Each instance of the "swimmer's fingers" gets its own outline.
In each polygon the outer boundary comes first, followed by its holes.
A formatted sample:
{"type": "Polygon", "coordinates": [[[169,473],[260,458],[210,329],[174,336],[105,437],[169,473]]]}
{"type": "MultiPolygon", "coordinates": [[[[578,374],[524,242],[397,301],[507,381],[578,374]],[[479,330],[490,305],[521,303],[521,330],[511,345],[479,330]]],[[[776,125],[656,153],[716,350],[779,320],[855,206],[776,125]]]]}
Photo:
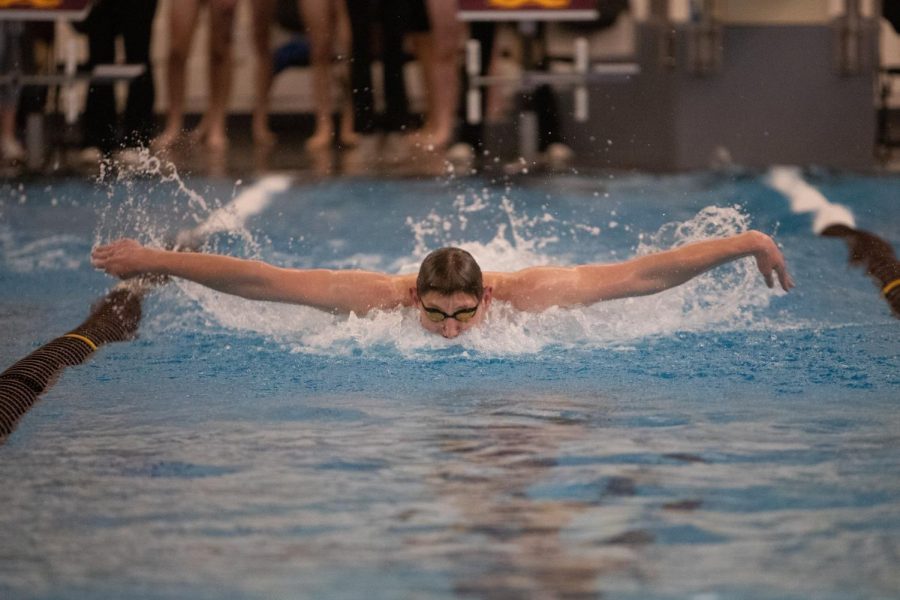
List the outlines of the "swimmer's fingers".
{"type": "Polygon", "coordinates": [[[92,252],[91,259],[91,264],[96,268],[102,270],[111,275],[117,276],[116,267],[116,258],[113,251],[105,249],[99,249],[92,252]]]}
{"type": "Polygon", "coordinates": [[[92,261],[107,259],[111,255],[113,251],[110,247],[106,246],[100,246],[92,250],[91,255],[92,261]]]}
{"type": "Polygon", "coordinates": [[[788,273],[783,258],[773,260],[768,257],[760,257],[757,261],[759,270],[763,277],[767,287],[771,289],[775,287],[775,281],[776,275],[781,288],[787,291],[794,287],[794,282],[792,278],[788,273]]]}
{"type": "Polygon", "coordinates": [[[758,268],[769,288],[774,288],[776,275],[780,286],[787,292],[794,287],[794,281],[788,273],[784,256],[773,240],[767,235],[757,232],[750,232],[756,234],[754,238],[758,246],[755,255],[758,268]]]}
{"type": "Polygon", "coordinates": [[[106,245],[96,247],[91,253],[91,261],[93,266],[111,275],[123,278],[130,277],[139,273],[138,262],[138,255],[142,247],[137,241],[128,239],[120,239],[106,245]]]}
{"type": "Polygon", "coordinates": [[[109,244],[98,246],[92,249],[91,256],[91,262],[94,267],[106,270],[106,267],[111,259],[115,256],[118,248],[118,243],[122,240],[118,240],[109,244]]]}
{"type": "Polygon", "coordinates": [[[790,291],[795,285],[794,281],[787,271],[786,265],[782,262],[775,262],[769,266],[762,270],[766,284],[771,289],[775,287],[775,277],[777,276],[778,283],[784,291],[790,291]]]}
{"type": "Polygon", "coordinates": [[[774,271],[774,263],[768,253],[760,253],[756,258],[757,266],[766,283],[767,287],[773,288],[774,284],[773,269],[774,271]]]}
{"type": "MultiPolygon", "coordinates": [[[[796,285],[793,279],[787,271],[786,266],[783,262],[774,264],[774,270],[777,274],[780,285],[784,291],[789,291],[796,285]]],[[[771,284],[770,287],[774,287],[771,284]]]]}
{"type": "Polygon", "coordinates": [[[94,266],[100,268],[108,260],[113,251],[109,245],[102,246],[98,246],[92,249],[91,256],[91,261],[94,266]]]}
{"type": "Polygon", "coordinates": [[[92,251],[92,256],[96,255],[100,256],[107,255],[121,248],[132,248],[141,247],[140,243],[133,239],[121,238],[107,244],[96,246],[92,251]]]}
{"type": "Polygon", "coordinates": [[[772,270],[776,274],[780,285],[784,291],[788,291],[794,287],[794,283],[793,279],[788,273],[785,259],[781,251],[776,246],[770,255],[771,259],[771,265],[769,270],[768,268],[769,275],[767,278],[767,283],[771,289],[775,286],[771,274],[772,270]]]}

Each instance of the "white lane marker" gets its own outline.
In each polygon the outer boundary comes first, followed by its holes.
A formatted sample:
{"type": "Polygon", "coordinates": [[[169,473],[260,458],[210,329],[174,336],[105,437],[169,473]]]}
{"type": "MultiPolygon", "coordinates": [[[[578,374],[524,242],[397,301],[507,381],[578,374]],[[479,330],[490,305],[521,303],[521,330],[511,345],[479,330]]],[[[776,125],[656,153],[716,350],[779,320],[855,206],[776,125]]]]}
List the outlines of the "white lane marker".
{"type": "Polygon", "coordinates": [[[203,243],[208,236],[216,233],[234,231],[243,227],[247,220],[263,211],[269,204],[274,194],[284,191],[289,187],[291,179],[287,176],[279,175],[268,175],[244,190],[239,194],[228,204],[212,212],[205,221],[193,229],[180,232],[177,237],[176,242],[179,247],[193,247],[203,243]]]}
{"type": "Polygon", "coordinates": [[[800,169],[796,167],[780,166],[771,168],[766,181],[770,186],[787,197],[790,202],[791,210],[796,213],[814,213],[813,232],[818,234],[830,225],[839,224],[855,227],[855,219],[851,211],[843,205],[832,203],[817,189],[804,180],[800,169]]]}

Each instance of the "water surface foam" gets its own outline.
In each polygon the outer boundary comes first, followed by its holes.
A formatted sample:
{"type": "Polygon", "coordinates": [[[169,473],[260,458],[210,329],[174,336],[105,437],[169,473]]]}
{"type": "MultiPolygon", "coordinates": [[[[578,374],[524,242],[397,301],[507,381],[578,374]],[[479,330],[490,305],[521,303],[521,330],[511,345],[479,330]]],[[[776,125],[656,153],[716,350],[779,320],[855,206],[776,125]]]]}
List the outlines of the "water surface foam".
{"type": "MultiPolygon", "coordinates": [[[[333,316],[311,308],[252,302],[230,297],[187,282],[176,282],[178,289],[204,312],[206,323],[213,322],[227,329],[262,335],[299,352],[347,354],[392,351],[408,356],[437,352],[472,353],[482,356],[506,356],[538,352],[548,347],[619,347],[649,336],[666,336],[681,331],[745,328],[751,324],[756,313],[767,306],[772,293],[765,288],[751,258],[744,259],[703,275],[682,286],[653,296],[605,302],[587,308],[553,309],[537,314],[519,312],[497,301],[483,326],[451,341],[425,332],[418,324],[416,311],[409,309],[374,311],[368,315],[333,316]]],[[[390,264],[392,273],[415,272],[425,253],[444,245],[460,246],[473,254],[485,271],[509,271],[538,265],[571,264],[565,252],[558,252],[557,243],[563,230],[588,230],[591,236],[598,235],[593,225],[561,221],[545,210],[534,215],[518,209],[506,195],[495,204],[495,234],[489,239],[467,238],[467,224],[492,206],[485,198],[456,202],[450,215],[433,210],[422,220],[406,219],[406,225],[415,243],[412,254],[397,257],[373,256],[366,258],[372,264],[390,264]]],[[[749,229],[749,217],[737,206],[721,207],[707,207],[687,221],[674,222],[641,236],[635,254],[642,255],[700,240],[736,234],[749,229]]],[[[172,310],[186,308],[176,300],[172,310]]],[[[347,264],[358,262],[359,257],[348,257],[347,264]]]]}

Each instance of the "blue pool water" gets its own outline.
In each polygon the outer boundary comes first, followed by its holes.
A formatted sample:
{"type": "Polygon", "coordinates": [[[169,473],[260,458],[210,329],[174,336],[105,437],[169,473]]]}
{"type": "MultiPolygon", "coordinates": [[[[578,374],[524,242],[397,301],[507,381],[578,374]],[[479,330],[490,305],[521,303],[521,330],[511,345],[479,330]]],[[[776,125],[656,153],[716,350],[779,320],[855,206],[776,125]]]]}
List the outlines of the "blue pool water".
{"type": "MultiPolygon", "coordinates": [[[[176,281],[146,298],[139,340],[106,346],[85,365],[67,370],[0,448],[0,598],[348,598],[883,599],[900,597],[900,346],[897,322],[863,273],[847,267],[844,243],[814,236],[812,214],[792,212],[787,198],[768,185],[766,173],[731,172],[668,176],[605,174],[512,180],[330,180],[294,184],[239,227],[211,235],[210,249],[287,265],[410,270],[427,250],[452,242],[470,248],[486,269],[513,269],[535,264],[606,261],[751,227],[775,234],[799,286],[788,295],[767,290],[748,259],[659,296],[526,316],[496,304],[485,327],[451,342],[422,332],[410,311],[338,318],[302,307],[249,303],[176,281]]],[[[0,369],[79,323],[113,281],[89,267],[91,245],[126,234],[163,244],[255,183],[151,175],[104,182],[59,181],[4,184],[0,192],[0,369]]],[[[806,172],[804,180],[855,216],[857,224],[900,246],[900,178],[806,172]]]]}

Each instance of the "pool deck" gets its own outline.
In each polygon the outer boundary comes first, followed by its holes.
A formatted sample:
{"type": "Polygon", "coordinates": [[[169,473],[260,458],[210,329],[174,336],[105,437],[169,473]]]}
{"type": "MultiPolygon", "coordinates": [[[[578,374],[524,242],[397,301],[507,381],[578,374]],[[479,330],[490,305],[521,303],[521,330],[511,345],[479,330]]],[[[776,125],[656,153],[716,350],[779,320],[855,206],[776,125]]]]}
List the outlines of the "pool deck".
{"type": "MultiPolygon", "coordinates": [[[[504,138],[516,137],[515,131],[502,126],[488,127],[489,146],[496,152],[470,160],[450,160],[446,149],[430,149],[410,136],[399,134],[362,136],[360,143],[353,147],[342,147],[336,144],[329,148],[310,152],[304,145],[311,133],[312,121],[310,115],[277,115],[272,117],[271,126],[278,143],[269,147],[255,146],[251,139],[249,116],[236,115],[229,119],[230,146],[223,150],[212,150],[191,139],[188,133],[176,147],[155,154],[174,163],[181,173],[209,177],[241,178],[275,172],[290,174],[304,179],[349,176],[404,178],[460,176],[475,173],[505,175],[529,173],[571,173],[608,170],[608,166],[578,154],[563,164],[550,165],[539,159],[527,162],[517,157],[515,144],[502,143],[504,138]]],[[[0,159],[0,180],[12,181],[32,178],[77,177],[95,177],[101,169],[99,162],[79,160],[77,149],[51,150],[43,168],[30,169],[20,161],[13,163],[0,159]]],[[[871,173],[900,173],[900,149],[886,148],[881,156],[872,156],[871,173]]],[[[189,125],[199,118],[188,118],[189,125]]],[[[717,169],[723,165],[709,165],[717,169]]]]}
{"type": "MultiPolygon", "coordinates": [[[[232,117],[229,122],[230,145],[227,149],[216,151],[192,140],[189,133],[173,148],[154,154],[174,163],[182,173],[200,176],[238,178],[274,172],[287,173],[305,177],[365,176],[388,177],[430,177],[470,172],[475,166],[472,161],[451,165],[446,158],[446,150],[429,149],[402,134],[362,136],[360,143],[353,147],[341,147],[336,144],[329,148],[314,151],[306,150],[305,143],[311,133],[311,120],[302,115],[272,117],[271,126],[277,138],[276,144],[269,147],[253,145],[248,118],[232,117]]],[[[51,154],[40,169],[30,169],[21,162],[12,163],[0,159],[0,179],[8,180],[80,176],[95,177],[102,166],[96,161],[80,159],[77,147],[47,152],[51,154]]],[[[505,163],[489,161],[486,169],[510,167],[505,163]]],[[[187,120],[190,125],[197,117],[187,120]]]]}

